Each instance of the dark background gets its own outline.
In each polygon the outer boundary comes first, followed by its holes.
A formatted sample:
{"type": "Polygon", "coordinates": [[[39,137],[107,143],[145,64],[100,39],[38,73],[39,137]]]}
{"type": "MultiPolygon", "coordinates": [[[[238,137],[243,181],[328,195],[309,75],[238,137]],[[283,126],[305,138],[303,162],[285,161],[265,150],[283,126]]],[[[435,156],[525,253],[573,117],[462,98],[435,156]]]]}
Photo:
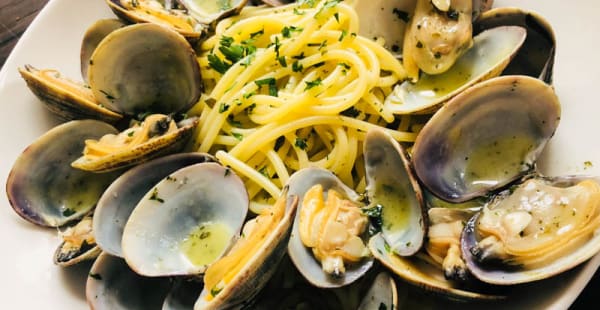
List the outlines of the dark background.
{"type": "MultiPolygon", "coordinates": [[[[27,27],[35,17],[40,10],[48,0],[0,0],[0,68],[2,67],[6,59],[17,42],[27,27]]],[[[579,297],[570,309],[576,310],[585,309],[594,309],[594,302],[593,293],[600,294],[600,271],[597,271],[593,278],[579,297]]],[[[84,0],[73,0],[76,1],[86,1],[84,0]]],[[[596,298],[599,302],[600,298],[596,298]]]]}

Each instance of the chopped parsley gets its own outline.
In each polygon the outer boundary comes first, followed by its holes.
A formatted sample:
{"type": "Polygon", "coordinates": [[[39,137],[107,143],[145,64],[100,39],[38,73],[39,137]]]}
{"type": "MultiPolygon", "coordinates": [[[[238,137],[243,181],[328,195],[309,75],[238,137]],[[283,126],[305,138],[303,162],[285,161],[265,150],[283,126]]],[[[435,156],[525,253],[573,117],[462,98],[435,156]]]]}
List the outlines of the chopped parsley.
{"type": "Polygon", "coordinates": [[[269,87],[269,95],[276,97],[278,96],[278,91],[275,78],[264,78],[266,79],[256,80],[255,83],[260,89],[263,85],[268,85],[269,87]]]}
{"type": "Polygon", "coordinates": [[[237,139],[237,140],[242,141],[244,136],[243,135],[243,134],[236,133],[232,133],[232,136],[237,139]]]}
{"type": "Polygon", "coordinates": [[[277,152],[283,145],[285,141],[285,137],[283,136],[281,136],[277,138],[274,145],[274,151],[277,152]]]}
{"type": "Polygon", "coordinates": [[[295,72],[302,72],[304,68],[303,69],[303,65],[301,64],[296,60],[292,65],[292,71],[295,72]]]}
{"type": "Polygon", "coordinates": [[[301,149],[301,150],[305,150],[308,146],[306,140],[307,139],[297,138],[296,138],[295,142],[295,146],[301,149]]]}
{"type": "Polygon", "coordinates": [[[63,210],[62,213],[63,216],[68,217],[76,213],[76,211],[72,209],[68,208],[67,208],[63,210]]]}
{"type": "Polygon", "coordinates": [[[281,56],[277,58],[277,59],[279,63],[282,67],[287,67],[287,63],[286,58],[285,56],[281,56]]]}
{"type": "Polygon", "coordinates": [[[153,200],[157,201],[161,203],[164,203],[164,199],[160,198],[158,195],[158,189],[155,187],[149,199],[149,200],[153,200]]]}
{"type": "Polygon", "coordinates": [[[219,107],[219,113],[221,113],[225,112],[229,110],[230,105],[225,103],[221,103],[219,107]]]}
{"type": "Polygon", "coordinates": [[[300,32],[304,29],[303,28],[292,26],[287,26],[283,28],[281,32],[284,38],[290,38],[293,32],[300,32]]]}
{"type": "Polygon", "coordinates": [[[397,18],[405,22],[406,23],[408,23],[410,17],[408,13],[404,11],[397,9],[399,8],[394,8],[392,11],[394,15],[396,15],[397,18]]]}
{"type": "Polygon", "coordinates": [[[306,86],[304,90],[309,90],[322,84],[322,82],[321,78],[318,78],[312,81],[306,81],[306,86]]]}

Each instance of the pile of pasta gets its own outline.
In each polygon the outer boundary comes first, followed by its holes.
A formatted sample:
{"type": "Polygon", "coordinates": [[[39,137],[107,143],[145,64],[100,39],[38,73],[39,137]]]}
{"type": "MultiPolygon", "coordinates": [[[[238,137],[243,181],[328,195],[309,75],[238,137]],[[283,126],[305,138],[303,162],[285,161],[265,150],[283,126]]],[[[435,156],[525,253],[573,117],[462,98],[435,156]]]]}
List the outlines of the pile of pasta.
{"type": "Polygon", "coordinates": [[[255,211],[273,202],[293,172],[306,167],[315,166],[330,170],[349,186],[361,191],[365,188],[362,143],[368,130],[376,126],[384,128],[397,140],[403,142],[413,142],[419,125],[409,116],[396,116],[384,107],[383,102],[395,84],[406,79],[406,73],[400,62],[379,42],[358,35],[359,20],[353,8],[344,2],[334,1],[306,1],[276,8],[247,7],[237,16],[222,20],[216,27],[215,33],[201,44],[198,60],[202,68],[205,91],[199,102],[188,113],[200,117],[200,123],[193,144],[195,150],[215,154],[222,164],[229,166],[245,181],[255,211]]]}

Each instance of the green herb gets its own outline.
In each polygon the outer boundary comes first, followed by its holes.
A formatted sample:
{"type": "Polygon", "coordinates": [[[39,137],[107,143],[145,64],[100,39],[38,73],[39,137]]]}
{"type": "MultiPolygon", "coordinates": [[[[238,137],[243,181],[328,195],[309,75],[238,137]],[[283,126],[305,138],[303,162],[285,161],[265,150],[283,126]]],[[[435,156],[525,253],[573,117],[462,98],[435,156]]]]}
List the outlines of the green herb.
{"type": "Polygon", "coordinates": [[[102,280],[102,278],[100,274],[90,272],[88,275],[90,277],[96,280],[102,280]]]}
{"type": "Polygon", "coordinates": [[[304,52],[301,52],[301,54],[293,56],[291,57],[294,59],[300,60],[305,58],[304,52]]]}
{"type": "Polygon", "coordinates": [[[219,107],[219,113],[222,113],[228,111],[229,107],[230,107],[229,105],[225,103],[221,103],[219,107]]]}
{"type": "Polygon", "coordinates": [[[408,23],[410,17],[408,13],[404,11],[400,10],[396,8],[395,7],[392,11],[394,15],[395,14],[398,19],[402,20],[406,23],[408,23]]]}
{"type": "Polygon", "coordinates": [[[336,12],[334,13],[334,17],[339,24],[339,14],[340,13],[336,12]]]}
{"type": "Polygon", "coordinates": [[[350,65],[342,62],[343,63],[338,63],[338,65],[343,67],[347,70],[348,70],[352,67],[350,65]]]}
{"type": "Polygon", "coordinates": [[[341,41],[339,42],[343,41],[343,40],[346,36],[347,35],[347,31],[345,30],[346,29],[342,30],[341,34],[338,39],[338,41],[341,41]]]}
{"type": "Polygon", "coordinates": [[[283,145],[285,141],[285,137],[283,136],[281,136],[277,138],[274,145],[274,151],[277,152],[283,145]]]}
{"type": "Polygon", "coordinates": [[[592,168],[593,167],[593,163],[590,161],[585,161],[584,164],[584,169],[592,168]]]}
{"type": "Polygon", "coordinates": [[[214,297],[218,295],[222,290],[222,288],[217,288],[215,287],[210,290],[210,294],[214,297]]]}
{"type": "Polygon", "coordinates": [[[287,63],[286,58],[285,56],[281,56],[277,58],[277,59],[279,63],[282,67],[287,67],[287,63]]]}
{"type": "Polygon", "coordinates": [[[259,169],[259,173],[260,173],[267,178],[269,178],[269,174],[266,166],[264,166],[259,169]]]}
{"type": "Polygon", "coordinates": [[[301,72],[303,71],[303,67],[302,64],[301,64],[297,61],[296,61],[292,64],[292,68],[293,72],[301,72]]]}
{"type": "Polygon", "coordinates": [[[164,203],[164,199],[158,197],[158,189],[155,187],[149,199],[149,200],[153,200],[157,201],[161,203],[164,203]]]}
{"type": "Polygon", "coordinates": [[[257,93],[254,92],[250,92],[248,93],[243,95],[244,99],[247,99],[251,97],[257,93]]]}
{"type": "Polygon", "coordinates": [[[259,88],[263,86],[264,85],[268,85],[269,87],[269,95],[276,97],[278,96],[278,90],[276,84],[276,80],[273,78],[264,78],[266,79],[256,80],[255,83],[259,88]]]}
{"type": "Polygon", "coordinates": [[[355,118],[360,115],[360,111],[354,107],[352,105],[351,107],[341,112],[342,115],[350,117],[355,118]]]}
{"type": "Polygon", "coordinates": [[[282,29],[282,32],[281,32],[284,38],[290,38],[292,34],[292,32],[300,32],[304,29],[303,28],[292,26],[287,26],[282,29]]]}
{"type": "Polygon", "coordinates": [[[241,122],[237,121],[232,117],[234,116],[230,114],[227,119],[228,123],[232,125],[233,126],[239,127],[241,126],[241,122]]]}
{"type": "Polygon", "coordinates": [[[295,141],[295,146],[301,149],[301,150],[305,150],[307,147],[308,146],[306,140],[301,138],[299,138],[297,137],[295,141]]]}
{"type": "Polygon", "coordinates": [[[386,252],[391,253],[391,249],[390,245],[386,242],[384,243],[384,247],[386,251],[386,252]]]}
{"type": "Polygon", "coordinates": [[[385,305],[382,301],[379,305],[378,310],[387,310],[387,308],[386,303],[385,305]]]}
{"type": "Polygon", "coordinates": [[[237,140],[242,141],[244,136],[242,134],[236,133],[232,133],[232,136],[237,139],[237,140]]]}
{"type": "Polygon", "coordinates": [[[313,88],[322,84],[322,80],[319,78],[316,79],[312,81],[306,81],[306,86],[304,90],[309,90],[313,88]]]}
{"type": "Polygon", "coordinates": [[[459,12],[455,10],[451,9],[447,11],[446,14],[449,19],[456,21],[458,21],[459,17],[459,12]]]}
{"type": "Polygon", "coordinates": [[[312,66],[315,68],[317,68],[322,66],[326,63],[323,61],[318,63],[317,63],[312,66]]]}
{"type": "Polygon", "coordinates": [[[209,62],[209,66],[216,71],[222,74],[224,74],[231,66],[232,65],[224,62],[218,57],[214,54],[209,54],[207,57],[209,62]]]}
{"type": "Polygon", "coordinates": [[[68,208],[67,208],[63,210],[62,213],[63,216],[68,217],[76,213],[76,211],[72,209],[68,208]]]}
{"type": "Polygon", "coordinates": [[[127,134],[128,137],[132,137],[135,133],[135,130],[130,130],[127,134]]]}
{"type": "Polygon", "coordinates": [[[250,36],[252,39],[256,39],[255,38],[264,34],[264,28],[256,32],[250,34],[250,36]]]}
{"type": "Polygon", "coordinates": [[[99,90],[107,99],[112,101],[113,100],[116,98],[110,94],[106,91],[102,90],[99,90]]]}
{"type": "Polygon", "coordinates": [[[209,235],[212,234],[208,231],[205,231],[201,233],[199,237],[202,240],[207,238],[211,236],[209,235]]]}
{"type": "Polygon", "coordinates": [[[380,230],[383,224],[382,215],[383,206],[379,204],[375,204],[374,206],[371,206],[363,208],[360,210],[367,216],[368,216],[371,223],[374,229],[369,233],[374,234],[380,230]]]}
{"type": "Polygon", "coordinates": [[[252,113],[252,112],[256,106],[256,103],[252,103],[251,105],[246,108],[245,109],[246,114],[248,114],[252,113]]]}

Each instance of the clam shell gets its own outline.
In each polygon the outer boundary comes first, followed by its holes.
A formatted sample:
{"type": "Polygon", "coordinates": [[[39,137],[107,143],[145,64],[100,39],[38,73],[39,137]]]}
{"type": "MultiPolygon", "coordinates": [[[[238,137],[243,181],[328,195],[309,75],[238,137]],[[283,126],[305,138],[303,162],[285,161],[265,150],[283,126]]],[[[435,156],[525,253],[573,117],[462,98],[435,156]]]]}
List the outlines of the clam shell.
{"type": "Polygon", "coordinates": [[[535,164],[536,160],[547,142],[553,135],[559,123],[561,108],[557,97],[552,87],[537,79],[525,76],[503,76],[480,83],[468,89],[455,97],[434,115],[418,135],[413,148],[413,161],[415,172],[421,181],[433,194],[447,201],[462,202],[485,194],[489,191],[503,186],[527,173],[535,164]]]}
{"type": "Polygon", "coordinates": [[[28,221],[38,225],[56,227],[81,217],[94,208],[98,199],[103,192],[120,173],[96,174],[72,168],[69,163],[79,156],[84,144],[84,140],[96,138],[109,133],[116,133],[116,129],[105,123],[93,120],[81,120],[68,122],[53,128],[37,139],[25,149],[15,162],[8,177],[6,187],[8,198],[12,207],[20,216],[28,221]]]}
{"type": "MultiPolygon", "coordinates": [[[[200,163],[177,170],[164,179],[144,195],[131,214],[123,230],[122,246],[124,257],[131,268],[138,274],[148,276],[187,275],[201,274],[208,267],[202,264],[197,265],[183,251],[182,244],[194,230],[206,223],[221,223],[229,229],[223,232],[223,238],[229,243],[238,235],[247,213],[248,205],[248,195],[241,179],[230,170],[215,163],[200,163]]],[[[225,253],[230,244],[223,244],[219,253],[214,253],[217,258],[225,253]]]]}
{"type": "Polygon", "coordinates": [[[552,82],[554,61],[556,50],[556,38],[551,24],[543,17],[535,12],[523,10],[518,8],[503,7],[493,9],[483,13],[473,26],[474,33],[478,33],[494,27],[503,26],[520,26],[527,30],[527,37],[523,45],[503,72],[506,75],[527,75],[541,79],[550,85],[552,82]]]}
{"type": "Polygon", "coordinates": [[[93,219],[93,229],[97,243],[103,251],[114,256],[123,257],[121,243],[124,227],[132,211],[145,194],[157,183],[170,174],[183,167],[202,162],[216,161],[211,155],[198,153],[185,153],[166,156],[141,164],[127,171],[113,182],[105,191],[98,202],[93,219]]]}
{"type": "MultiPolygon", "coordinates": [[[[589,259],[600,251],[600,229],[593,230],[589,239],[579,246],[566,244],[564,247],[570,250],[543,265],[530,268],[520,268],[517,266],[505,266],[498,262],[491,265],[484,265],[479,263],[471,251],[478,241],[478,235],[476,224],[482,212],[479,212],[468,221],[463,231],[461,238],[461,249],[463,257],[471,273],[480,280],[487,283],[498,285],[511,285],[532,282],[548,278],[573,268],[589,259]]],[[[593,179],[600,184],[600,178],[587,176],[566,176],[562,177],[547,178],[548,182],[557,187],[569,187],[585,179],[593,179]]]]}
{"type": "Polygon", "coordinates": [[[117,19],[100,19],[92,24],[86,31],[82,41],[80,55],[80,68],[83,79],[87,82],[88,76],[87,72],[91,57],[98,44],[109,34],[113,31],[126,25],[125,23],[117,19]]]}
{"type": "MultiPolygon", "coordinates": [[[[61,75],[56,71],[49,73],[43,73],[45,70],[40,70],[30,65],[26,65],[18,69],[21,76],[26,82],[29,88],[42,102],[47,109],[62,120],[67,121],[81,119],[97,119],[109,123],[115,123],[122,119],[122,115],[118,113],[105,108],[96,101],[65,88],[61,85],[44,77],[43,74],[50,74],[61,75]]],[[[84,93],[90,90],[85,88],[84,84],[63,77],[59,77],[63,82],[68,84],[75,89],[81,89],[84,93]]]]}
{"type": "Polygon", "coordinates": [[[422,247],[426,234],[426,221],[424,201],[420,186],[414,175],[408,159],[402,146],[383,130],[376,129],[368,132],[363,145],[367,184],[366,190],[371,208],[377,205],[381,206],[382,235],[391,246],[394,252],[403,256],[409,256],[414,254],[422,247]]]}
{"type": "MultiPolygon", "coordinates": [[[[365,258],[359,263],[346,266],[346,271],[342,277],[338,278],[334,278],[323,272],[320,262],[315,259],[310,249],[304,246],[299,236],[299,210],[295,217],[290,240],[288,246],[288,253],[292,261],[296,267],[308,282],[315,286],[323,288],[333,288],[347,285],[357,280],[361,277],[372,267],[373,261],[372,257],[365,258]]],[[[335,189],[349,200],[358,201],[360,196],[340,181],[334,174],[327,170],[319,168],[305,168],[294,173],[290,178],[288,182],[289,188],[288,197],[294,196],[298,196],[299,200],[299,208],[302,207],[301,203],[307,190],[316,184],[322,184],[324,193],[331,189],[335,189]]]]}
{"type": "Polygon", "coordinates": [[[453,282],[446,280],[442,271],[440,268],[417,257],[402,257],[394,254],[389,251],[381,234],[377,234],[370,239],[369,243],[369,247],[376,259],[391,271],[407,282],[413,285],[434,293],[446,298],[465,301],[480,300],[491,300],[504,299],[506,296],[481,291],[465,289],[453,282]]]}
{"type": "Polygon", "coordinates": [[[88,275],[86,283],[86,296],[87,302],[91,309],[98,310],[137,310],[159,309],[171,286],[171,280],[167,278],[154,278],[142,277],[131,270],[123,259],[102,253],[93,264],[88,275]]]}
{"type": "Polygon", "coordinates": [[[151,139],[143,143],[132,148],[126,148],[104,156],[91,159],[85,156],[81,156],[72,162],[73,167],[83,170],[97,172],[104,172],[111,171],[134,165],[162,156],[171,154],[180,151],[191,137],[198,122],[198,118],[190,118],[179,122],[177,130],[151,139]]]}
{"type": "Polygon", "coordinates": [[[199,66],[195,52],[186,40],[176,32],[164,27],[153,24],[146,23],[127,26],[113,31],[102,40],[92,55],[88,72],[88,79],[95,97],[103,106],[123,114],[136,115],[143,113],[151,113],[170,114],[180,112],[185,110],[198,101],[202,88],[199,66]]]}
{"type": "Polygon", "coordinates": [[[515,26],[505,26],[487,30],[474,37],[473,46],[463,55],[457,61],[448,71],[435,75],[422,74],[417,83],[406,81],[396,86],[391,94],[386,98],[384,103],[387,108],[395,114],[418,113],[429,113],[436,110],[445,102],[476,83],[499,75],[509,63],[524,41],[526,36],[525,29],[515,26]]]}

